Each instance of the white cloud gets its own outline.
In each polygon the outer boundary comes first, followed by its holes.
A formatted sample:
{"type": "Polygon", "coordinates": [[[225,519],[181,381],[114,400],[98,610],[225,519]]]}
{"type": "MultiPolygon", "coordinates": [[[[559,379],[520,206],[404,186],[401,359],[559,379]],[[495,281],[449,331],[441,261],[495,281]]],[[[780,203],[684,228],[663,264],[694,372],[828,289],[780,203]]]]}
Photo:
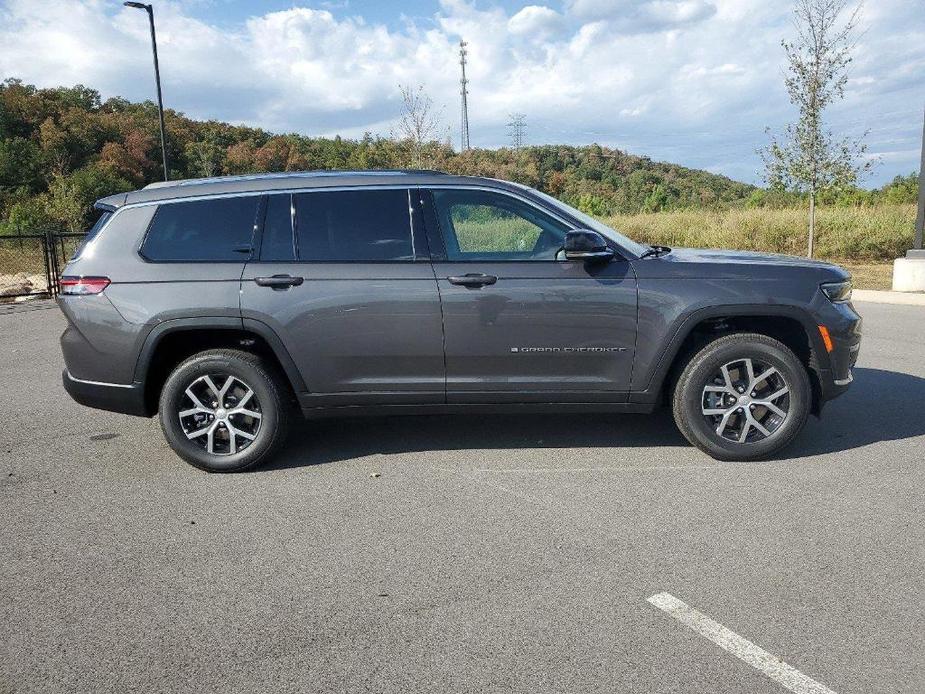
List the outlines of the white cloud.
{"type": "Polygon", "coordinates": [[[508,21],[508,28],[511,34],[529,36],[535,38],[545,38],[556,34],[565,27],[564,16],[546,6],[529,5],[525,7],[512,16],[508,21]]]}
{"type": "Polygon", "coordinates": [[[716,13],[716,7],[712,3],[705,0],[624,0],[620,3],[609,0],[572,0],[566,5],[570,14],[580,20],[608,20],[616,30],[629,33],[661,31],[694,23],[707,19],[716,13]]]}
{"type": "MultiPolygon", "coordinates": [[[[211,20],[201,10],[211,4],[163,1],[156,6],[163,83],[167,104],[196,118],[218,118],[283,131],[356,136],[367,130],[387,134],[399,108],[397,84],[422,84],[443,109],[455,142],[458,125],[458,40],[469,42],[470,121],[474,145],[494,146],[506,143],[508,113],[526,113],[529,142],[600,142],[657,158],[716,170],[753,181],[759,164],[753,150],[765,142],[764,126],[782,127],[793,114],[783,90],[780,39],[792,32],[787,7],[761,0],[620,0],[571,0],[561,14],[547,5],[533,4],[510,13],[485,1],[442,0],[431,19],[406,19],[398,26],[386,26],[330,10],[299,8],[266,13],[232,24],[211,20]]],[[[98,0],[8,0],[0,6],[0,77],[15,76],[42,86],[81,83],[97,88],[104,94],[144,100],[153,96],[148,29],[143,13],[98,0]]],[[[917,168],[915,150],[921,130],[921,76],[925,70],[925,26],[904,0],[882,0],[863,17],[867,30],[859,42],[846,100],[830,113],[834,127],[854,135],[871,128],[871,150],[885,153],[879,180],[917,168]]]]}

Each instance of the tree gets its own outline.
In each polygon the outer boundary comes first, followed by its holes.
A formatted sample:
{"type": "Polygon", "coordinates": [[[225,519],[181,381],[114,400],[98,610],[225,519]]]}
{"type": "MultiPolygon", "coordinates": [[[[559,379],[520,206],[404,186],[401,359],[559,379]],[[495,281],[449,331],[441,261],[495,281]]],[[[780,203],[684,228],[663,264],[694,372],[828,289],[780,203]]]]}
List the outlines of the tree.
{"type": "Polygon", "coordinates": [[[41,151],[32,141],[19,137],[13,137],[8,139],[0,139],[0,193],[7,189],[25,188],[32,191],[37,191],[42,187],[41,151]]]}
{"type": "Polygon", "coordinates": [[[225,152],[223,148],[211,142],[204,140],[186,144],[185,155],[192,176],[209,178],[220,174],[222,161],[225,152]]]}
{"type": "Polygon", "coordinates": [[[860,5],[850,10],[848,0],[797,0],[794,10],[794,22],[797,34],[795,42],[782,41],[789,69],[785,83],[791,103],[797,106],[799,114],[796,123],[788,125],[780,139],[768,131],[772,141],[761,153],[766,169],[766,180],[772,189],[797,191],[809,195],[809,223],[808,256],[813,256],[815,229],[815,208],[818,193],[853,185],[874,163],[865,157],[866,149],[863,139],[837,138],[823,125],[824,110],[835,101],[843,98],[859,15],[860,5]]]}
{"type": "Polygon", "coordinates": [[[125,135],[123,142],[106,142],[101,149],[98,163],[101,168],[107,168],[117,175],[137,185],[143,185],[146,180],[156,175],[156,165],[147,154],[155,151],[155,140],[141,131],[134,130],[125,135]]]}
{"type": "Polygon", "coordinates": [[[6,214],[6,219],[0,222],[0,235],[10,235],[22,233],[31,234],[54,228],[55,224],[48,210],[49,202],[47,193],[35,196],[26,196],[14,201],[10,206],[6,214]]]}
{"type": "Polygon", "coordinates": [[[881,189],[882,196],[885,201],[892,204],[916,204],[918,197],[918,173],[912,173],[907,176],[896,175],[892,181],[881,189]]]}
{"type": "Polygon", "coordinates": [[[402,110],[397,126],[397,131],[393,136],[409,145],[411,150],[411,164],[413,168],[425,168],[426,149],[438,140],[441,129],[442,110],[435,110],[432,99],[424,90],[423,85],[419,85],[416,90],[409,86],[399,85],[402,102],[402,110]]]}
{"type": "Polygon", "coordinates": [[[133,185],[110,170],[91,165],[68,174],[55,177],[49,186],[48,210],[52,219],[64,227],[66,231],[72,232],[85,231],[88,225],[93,203],[101,197],[132,189],[133,185]]]}
{"type": "Polygon", "coordinates": [[[252,141],[245,141],[234,144],[228,147],[225,158],[224,169],[224,173],[229,174],[240,174],[253,173],[256,169],[255,159],[257,149],[252,141]]]}

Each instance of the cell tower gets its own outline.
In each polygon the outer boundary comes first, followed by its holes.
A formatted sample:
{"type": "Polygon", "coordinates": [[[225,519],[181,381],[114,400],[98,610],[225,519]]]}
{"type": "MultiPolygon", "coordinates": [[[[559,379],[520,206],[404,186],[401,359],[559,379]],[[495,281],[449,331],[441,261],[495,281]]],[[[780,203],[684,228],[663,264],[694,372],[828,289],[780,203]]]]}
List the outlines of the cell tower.
{"type": "Polygon", "coordinates": [[[526,118],[525,114],[519,113],[514,113],[509,115],[510,120],[508,126],[512,146],[515,150],[519,150],[523,146],[526,127],[526,118]]]}
{"type": "Polygon", "coordinates": [[[467,52],[466,48],[467,44],[464,40],[460,40],[459,45],[461,72],[461,78],[460,82],[461,88],[461,150],[464,151],[470,148],[467,100],[467,96],[468,92],[467,87],[468,81],[466,77],[466,58],[467,52]]]}

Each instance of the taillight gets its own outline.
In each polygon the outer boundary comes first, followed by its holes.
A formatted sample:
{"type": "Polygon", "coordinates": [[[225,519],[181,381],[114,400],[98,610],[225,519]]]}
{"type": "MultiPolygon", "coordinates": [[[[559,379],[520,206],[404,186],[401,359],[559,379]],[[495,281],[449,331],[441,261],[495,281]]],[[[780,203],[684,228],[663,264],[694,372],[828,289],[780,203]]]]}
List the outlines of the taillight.
{"type": "Polygon", "coordinates": [[[101,293],[110,283],[110,279],[106,277],[90,277],[62,276],[59,281],[60,294],[69,295],[91,295],[101,293]]]}

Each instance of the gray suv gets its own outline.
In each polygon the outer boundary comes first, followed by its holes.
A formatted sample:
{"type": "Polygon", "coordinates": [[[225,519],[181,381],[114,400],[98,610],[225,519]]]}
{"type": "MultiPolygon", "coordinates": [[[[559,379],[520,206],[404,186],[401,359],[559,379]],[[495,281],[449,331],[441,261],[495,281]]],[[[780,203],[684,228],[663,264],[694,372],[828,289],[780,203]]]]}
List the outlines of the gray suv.
{"type": "Polygon", "coordinates": [[[65,362],[64,387],[76,401],[94,407],[143,416],[158,414],[167,442],[189,463],[209,471],[237,471],[270,459],[299,417],[492,411],[647,412],[669,402],[680,431],[693,444],[721,461],[766,458],[794,439],[809,415],[847,388],[859,350],[861,320],[852,307],[850,276],[838,266],[794,257],[643,246],[543,193],[510,182],[421,171],[374,171],[270,174],[160,183],[98,201],[101,217],[61,277],[60,305],[69,323],[61,339],[65,362]]]}

